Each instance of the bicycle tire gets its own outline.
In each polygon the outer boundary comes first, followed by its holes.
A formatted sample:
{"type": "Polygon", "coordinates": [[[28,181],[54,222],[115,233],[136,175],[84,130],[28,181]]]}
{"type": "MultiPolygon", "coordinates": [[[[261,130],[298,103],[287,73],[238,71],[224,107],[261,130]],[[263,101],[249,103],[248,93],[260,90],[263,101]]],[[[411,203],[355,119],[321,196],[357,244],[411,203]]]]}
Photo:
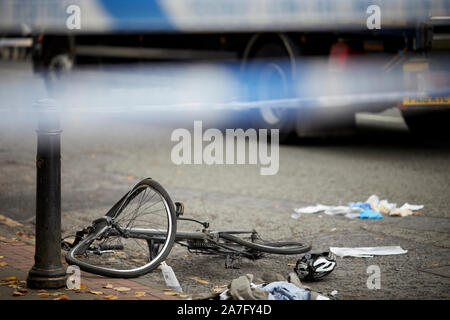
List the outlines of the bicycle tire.
{"type": "Polygon", "coordinates": [[[305,253],[311,250],[311,246],[305,243],[293,241],[269,241],[261,243],[257,243],[245,240],[239,237],[235,236],[231,234],[232,232],[226,233],[219,233],[219,237],[229,241],[234,242],[251,249],[266,253],[274,254],[287,255],[300,254],[305,253]]]}
{"type": "MultiPolygon", "coordinates": [[[[130,222],[122,230],[132,230],[131,223],[143,223],[143,215],[150,215],[148,211],[138,214],[137,208],[129,213],[126,212],[128,207],[134,208],[134,200],[140,197],[144,197],[147,190],[155,193],[149,201],[156,195],[161,199],[165,213],[165,217],[161,215],[163,220],[167,218],[167,231],[163,240],[159,235],[159,250],[155,253],[149,242],[149,239],[139,238],[130,233],[127,236],[116,233],[111,233],[111,227],[102,226],[100,225],[90,233],[66,254],[66,261],[70,264],[79,266],[81,270],[109,277],[131,278],[140,276],[149,272],[157,267],[166,259],[172,248],[175,240],[176,228],[176,217],[174,204],[165,189],[158,183],[150,178],[141,181],[137,184],[117,203],[108,211],[107,215],[112,222],[118,224],[122,229],[121,221],[125,221],[124,215],[131,214],[130,222]],[[137,259],[130,259],[130,256],[121,258],[122,266],[115,255],[109,264],[106,258],[102,261],[97,257],[88,254],[88,249],[94,242],[103,241],[104,244],[106,240],[114,240],[128,243],[119,245],[104,245],[113,248],[120,248],[120,246],[130,251],[141,249],[148,252],[148,257],[142,258],[140,262],[132,261],[137,259]],[[140,244],[132,246],[131,241],[146,243],[145,246],[140,244]]],[[[140,200],[138,209],[142,207],[143,200],[140,200]]],[[[154,205],[151,205],[146,208],[148,209],[154,205]]],[[[151,220],[148,216],[144,218],[151,220]]],[[[116,255],[115,251],[111,251],[116,255]]]]}

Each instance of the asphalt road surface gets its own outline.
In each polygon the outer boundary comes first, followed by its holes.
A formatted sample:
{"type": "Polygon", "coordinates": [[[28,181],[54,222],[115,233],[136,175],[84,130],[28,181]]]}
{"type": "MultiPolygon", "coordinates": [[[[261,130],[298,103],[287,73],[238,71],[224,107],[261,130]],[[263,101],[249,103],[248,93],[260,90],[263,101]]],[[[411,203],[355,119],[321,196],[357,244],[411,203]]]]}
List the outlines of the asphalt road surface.
{"type": "MultiPolygon", "coordinates": [[[[150,176],[166,188],[174,201],[182,201],[185,205],[185,216],[210,221],[212,229],[254,228],[266,239],[296,239],[311,242],[314,252],[328,251],[330,247],[361,247],[398,245],[407,250],[407,254],[366,258],[337,258],[337,266],[333,273],[320,282],[308,283],[311,289],[327,293],[337,289],[339,299],[450,299],[450,196],[450,148],[446,142],[418,141],[410,135],[397,111],[392,110],[378,115],[361,114],[357,116],[358,131],[349,135],[299,141],[280,146],[280,168],[275,176],[261,176],[258,165],[175,165],[171,160],[171,151],[175,143],[169,139],[173,129],[180,127],[192,128],[195,114],[167,115],[176,120],[165,122],[156,114],[137,115],[65,114],[62,119],[62,224],[64,233],[68,233],[100,216],[138,181],[150,176]],[[380,220],[349,219],[321,214],[305,215],[297,219],[290,218],[295,208],[313,204],[344,205],[356,201],[364,201],[372,194],[396,203],[424,204],[419,215],[404,217],[384,217],[380,220]],[[367,267],[378,265],[381,271],[381,289],[371,291],[366,284],[368,278],[367,267]]],[[[8,93],[2,92],[0,131],[0,213],[23,223],[33,224],[35,205],[35,165],[36,147],[35,118],[26,111],[6,111],[8,93]]],[[[166,262],[173,268],[185,292],[192,294],[211,292],[213,286],[228,284],[235,278],[250,272],[259,278],[264,272],[275,271],[284,276],[291,272],[298,256],[269,256],[258,261],[242,260],[241,269],[224,269],[224,258],[198,255],[186,256],[187,250],[176,245],[166,262]],[[192,276],[207,280],[209,284],[197,283],[192,276]]],[[[165,287],[161,272],[156,270],[138,279],[157,287],[165,287]]],[[[26,68],[10,68],[2,74],[12,78],[1,81],[19,81],[18,77],[28,78],[26,68]]],[[[188,222],[179,222],[178,229],[195,230],[196,226],[188,222]]],[[[40,80],[32,78],[36,86],[41,86],[40,80]]],[[[2,233],[14,232],[2,227],[2,233]]],[[[215,115],[207,120],[214,124],[215,115]]],[[[26,101],[26,89],[22,98],[26,101]]]]}

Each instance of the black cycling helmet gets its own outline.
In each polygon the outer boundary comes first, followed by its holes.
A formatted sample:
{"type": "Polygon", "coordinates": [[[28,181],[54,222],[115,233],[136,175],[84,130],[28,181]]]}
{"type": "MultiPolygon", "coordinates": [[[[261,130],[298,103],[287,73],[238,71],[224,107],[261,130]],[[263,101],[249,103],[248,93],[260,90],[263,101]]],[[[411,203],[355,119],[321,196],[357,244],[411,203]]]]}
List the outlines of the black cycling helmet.
{"type": "Polygon", "coordinates": [[[313,253],[307,253],[297,261],[294,271],[296,272],[301,280],[307,280],[312,281],[321,279],[333,271],[336,265],[336,259],[333,253],[329,252],[324,252],[315,254],[313,253]]]}

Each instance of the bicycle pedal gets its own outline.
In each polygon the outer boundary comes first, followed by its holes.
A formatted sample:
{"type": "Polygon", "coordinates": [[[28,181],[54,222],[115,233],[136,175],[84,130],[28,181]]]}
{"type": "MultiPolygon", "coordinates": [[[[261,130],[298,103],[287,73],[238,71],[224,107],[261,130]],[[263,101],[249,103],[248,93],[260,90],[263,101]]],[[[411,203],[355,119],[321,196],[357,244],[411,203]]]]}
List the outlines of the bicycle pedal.
{"type": "Polygon", "coordinates": [[[184,213],[184,204],[180,202],[176,202],[174,203],[175,205],[175,212],[177,217],[182,216],[184,213]]]}

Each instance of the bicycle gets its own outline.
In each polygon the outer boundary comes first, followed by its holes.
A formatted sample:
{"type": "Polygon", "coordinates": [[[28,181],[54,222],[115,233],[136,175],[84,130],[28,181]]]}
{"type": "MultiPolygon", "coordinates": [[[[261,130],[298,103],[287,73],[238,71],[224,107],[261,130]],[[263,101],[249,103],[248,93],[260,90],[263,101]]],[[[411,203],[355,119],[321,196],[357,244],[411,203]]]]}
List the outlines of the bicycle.
{"type": "Polygon", "coordinates": [[[277,242],[263,241],[255,230],[235,230],[215,231],[209,230],[209,223],[182,217],[184,212],[184,205],[179,202],[173,203],[165,189],[150,177],[139,182],[128,192],[102,217],[93,221],[91,225],[75,233],[73,243],[66,241],[64,237],[61,242],[62,248],[68,251],[65,257],[69,264],[79,266],[81,270],[109,277],[133,278],[143,275],[158,267],[167,257],[176,242],[194,253],[224,255],[229,267],[234,267],[237,260],[244,257],[254,260],[260,258],[265,254],[301,254],[311,250],[311,246],[305,243],[291,241],[277,242]],[[197,232],[183,231],[177,231],[177,222],[182,220],[189,221],[202,225],[203,229],[197,232]]]}

